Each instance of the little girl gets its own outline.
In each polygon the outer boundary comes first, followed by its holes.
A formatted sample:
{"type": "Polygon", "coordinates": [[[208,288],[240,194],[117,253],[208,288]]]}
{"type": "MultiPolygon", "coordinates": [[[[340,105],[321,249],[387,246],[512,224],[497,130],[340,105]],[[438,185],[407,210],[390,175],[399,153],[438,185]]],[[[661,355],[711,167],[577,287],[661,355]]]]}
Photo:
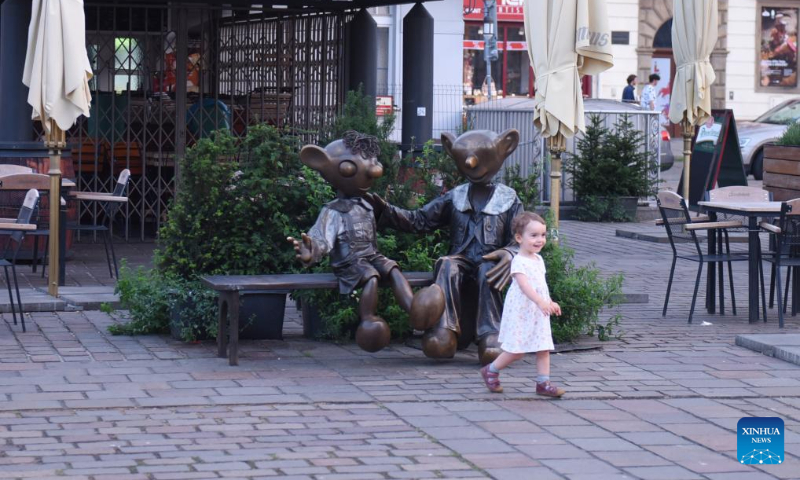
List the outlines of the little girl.
{"type": "Polygon", "coordinates": [[[546,225],[542,217],[532,212],[523,212],[515,218],[512,224],[512,230],[520,247],[519,252],[511,263],[510,270],[513,280],[505,299],[500,329],[499,338],[503,352],[494,362],[484,367],[480,371],[487,388],[495,394],[503,391],[499,378],[499,371],[516,361],[524,357],[525,353],[536,352],[537,379],[536,394],[559,398],[565,391],[550,383],[550,350],[554,349],[551,333],[550,315],[561,315],[561,307],[551,300],[546,282],[544,261],[539,254],[546,242],[546,225]]]}

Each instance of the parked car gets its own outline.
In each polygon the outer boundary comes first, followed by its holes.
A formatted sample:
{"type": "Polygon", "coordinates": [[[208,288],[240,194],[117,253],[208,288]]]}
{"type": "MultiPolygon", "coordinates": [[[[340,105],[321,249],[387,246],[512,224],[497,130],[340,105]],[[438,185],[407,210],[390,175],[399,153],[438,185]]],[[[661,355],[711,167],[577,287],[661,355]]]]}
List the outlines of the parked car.
{"type": "Polygon", "coordinates": [[[800,98],[795,98],[784,102],[771,109],[753,121],[737,122],[737,128],[745,171],[753,175],[756,180],[761,180],[763,176],[763,146],[773,142],[782,135],[788,124],[800,122],[800,98]]]}
{"type": "Polygon", "coordinates": [[[671,146],[671,137],[667,129],[662,124],[661,131],[661,146],[660,169],[662,172],[670,169],[674,163],[674,155],[671,146]]]}

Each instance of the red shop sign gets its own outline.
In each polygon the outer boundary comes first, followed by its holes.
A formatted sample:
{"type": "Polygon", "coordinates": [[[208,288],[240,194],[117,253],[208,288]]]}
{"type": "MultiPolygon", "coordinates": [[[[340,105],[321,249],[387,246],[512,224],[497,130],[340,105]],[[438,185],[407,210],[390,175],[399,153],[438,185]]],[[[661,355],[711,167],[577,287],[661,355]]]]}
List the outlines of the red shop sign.
{"type": "MultiPolygon", "coordinates": [[[[524,22],[523,8],[524,0],[497,0],[497,16],[499,22],[524,22]]],[[[484,6],[483,0],[463,0],[464,20],[473,20],[482,21],[484,14],[483,10],[484,6]]]]}

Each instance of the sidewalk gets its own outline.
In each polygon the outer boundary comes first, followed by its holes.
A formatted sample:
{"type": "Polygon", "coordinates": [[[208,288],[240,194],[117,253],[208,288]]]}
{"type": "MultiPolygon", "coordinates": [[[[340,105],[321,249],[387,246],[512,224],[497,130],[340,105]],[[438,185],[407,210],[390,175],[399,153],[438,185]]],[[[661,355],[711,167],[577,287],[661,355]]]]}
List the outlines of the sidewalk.
{"type": "MultiPolygon", "coordinates": [[[[561,230],[580,263],[596,262],[606,275],[625,272],[625,292],[649,294],[649,303],[621,306],[623,338],[610,342],[582,341],[581,345],[600,345],[600,350],[553,355],[553,379],[569,391],[563,400],[544,400],[535,396],[533,356],[503,373],[504,394],[490,395],[481,384],[474,347],[447,361],[433,361],[415,349],[398,343],[376,354],[365,353],[352,344],[322,343],[301,339],[298,312],[287,309],[286,341],[243,341],[238,368],[217,357],[214,342],[186,345],[164,336],[113,337],[105,329],[119,318],[96,311],[32,313],[26,335],[4,313],[0,333],[0,478],[145,479],[279,478],[302,479],[467,478],[524,479],[736,479],[797,478],[800,455],[800,367],[734,345],[739,334],[798,333],[800,320],[788,316],[784,331],[778,332],[776,310],[769,311],[768,323],[747,323],[746,282],[737,281],[737,315],[707,315],[700,294],[694,324],[686,324],[695,265],[678,265],[668,316],[660,317],[669,267],[669,245],[614,237],[619,225],[564,222],[561,230]],[[752,467],[736,461],[736,422],[743,416],[780,416],[786,424],[786,458],[783,465],[752,467]]],[[[747,273],[745,264],[733,267],[737,280],[747,273]]]]}

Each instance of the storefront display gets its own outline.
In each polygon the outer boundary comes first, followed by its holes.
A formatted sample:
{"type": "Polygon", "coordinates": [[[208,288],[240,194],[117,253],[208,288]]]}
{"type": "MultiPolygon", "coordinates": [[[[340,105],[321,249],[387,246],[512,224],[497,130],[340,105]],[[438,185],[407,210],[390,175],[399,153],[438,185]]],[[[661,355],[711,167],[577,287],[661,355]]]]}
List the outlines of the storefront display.
{"type": "MultiPolygon", "coordinates": [[[[523,0],[497,0],[497,17],[498,23],[497,40],[499,59],[492,63],[492,93],[499,97],[534,96],[534,75],[530,62],[524,30],[523,0]]],[[[483,16],[484,0],[463,0],[464,37],[463,44],[464,66],[464,94],[466,103],[470,104],[479,103],[486,98],[487,91],[486,80],[486,63],[484,59],[483,16]]],[[[585,76],[582,83],[584,96],[588,96],[591,88],[591,79],[585,76]]]]}
{"type": "Polygon", "coordinates": [[[798,80],[797,76],[798,64],[797,45],[798,7],[776,6],[765,5],[760,6],[759,12],[761,20],[759,40],[760,44],[759,87],[783,87],[794,88],[798,87],[798,80]]]}

